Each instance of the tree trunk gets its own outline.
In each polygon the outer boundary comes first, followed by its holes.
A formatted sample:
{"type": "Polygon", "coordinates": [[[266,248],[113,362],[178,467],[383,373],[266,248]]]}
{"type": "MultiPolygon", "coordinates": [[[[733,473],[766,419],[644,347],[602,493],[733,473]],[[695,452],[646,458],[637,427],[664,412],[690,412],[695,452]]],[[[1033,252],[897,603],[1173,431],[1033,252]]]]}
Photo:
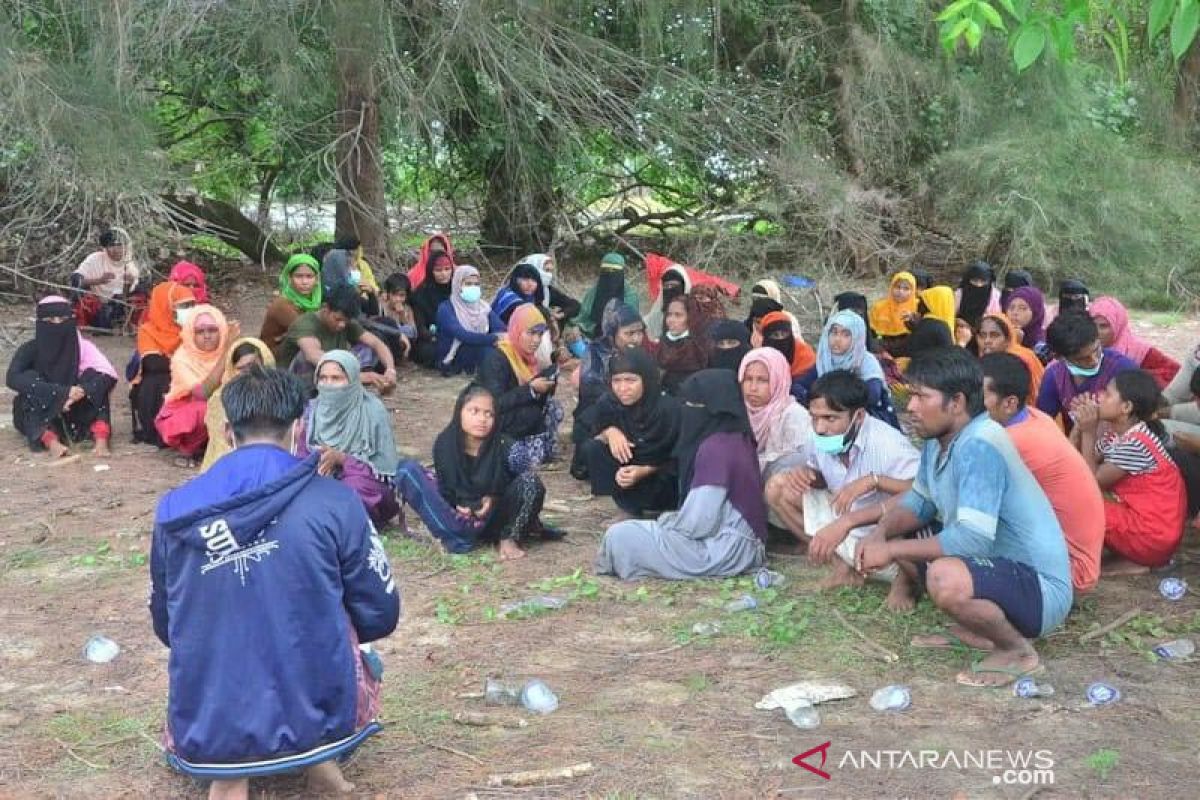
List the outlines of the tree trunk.
{"type": "Polygon", "coordinates": [[[381,159],[379,102],[375,61],[376,54],[387,46],[379,0],[347,0],[336,5],[334,27],[335,64],[337,85],[337,125],[336,166],[337,196],[335,220],[336,233],[339,237],[352,236],[360,241],[369,259],[382,262],[390,257],[385,190],[381,159]]]}
{"type": "Polygon", "coordinates": [[[509,157],[501,157],[489,163],[487,191],[481,228],[482,239],[486,244],[511,250],[513,263],[527,253],[544,251],[552,243],[556,228],[556,205],[553,186],[553,178],[549,170],[526,164],[524,170],[509,157]]]}
{"type": "Polygon", "coordinates": [[[259,227],[235,206],[224,202],[195,195],[171,195],[164,195],[165,201],[172,211],[172,221],[183,233],[201,233],[215,236],[225,243],[237,249],[264,268],[282,265],[287,258],[259,227]]]}
{"type": "Polygon", "coordinates": [[[1187,147],[1195,137],[1197,128],[1200,123],[1200,36],[1193,42],[1179,66],[1172,113],[1172,129],[1175,140],[1180,146],[1187,147]]]}
{"type": "Polygon", "coordinates": [[[268,231],[272,228],[270,215],[272,193],[275,184],[282,171],[282,165],[274,165],[265,169],[261,177],[258,201],[256,212],[256,220],[259,228],[264,231],[268,231]]]}

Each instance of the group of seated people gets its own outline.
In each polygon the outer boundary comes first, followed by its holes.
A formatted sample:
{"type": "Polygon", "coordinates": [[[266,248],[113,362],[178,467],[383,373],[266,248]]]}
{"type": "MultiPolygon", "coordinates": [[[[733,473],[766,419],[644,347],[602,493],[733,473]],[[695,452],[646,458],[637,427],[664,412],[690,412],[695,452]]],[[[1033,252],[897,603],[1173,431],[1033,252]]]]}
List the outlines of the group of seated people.
{"type": "MultiPolygon", "coordinates": [[[[129,368],[135,437],[204,459],[201,475],[163,499],[156,518],[151,564],[155,631],[173,651],[168,750],[173,766],[212,779],[218,796],[244,796],[246,778],[296,766],[313,767],[317,783],[346,788],[333,763],[377,729],[378,672],[358,645],[391,632],[399,610],[394,580],[377,535],[409,507],[449,553],[494,543],[503,561],[524,557],[526,543],[565,535],[540,519],[547,491],[538,470],[559,458],[559,375],[572,369],[578,400],[572,427],[571,474],[617,507],[595,559],[595,571],[623,579],[724,577],[763,567],[772,528],[828,571],[827,588],[886,582],[888,608],[904,612],[925,592],[951,621],[944,630],[913,638],[913,647],[978,649],[988,654],[956,677],[965,686],[1001,686],[1042,668],[1033,643],[1062,624],[1077,597],[1106,576],[1143,572],[1170,564],[1200,495],[1196,454],[1200,449],[1200,346],[1182,367],[1134,334],[1125,308],[1113,298],[1090,299],[1083,283],[1065,280],[1053,310],[1027,274],[1009,272],[1000,290],[988,265],[972,264],[956,291],[916,269],[894,275],[882,300],[844,291],[811,345],[771,279],[753,284],[748,318],[728,319],[725,290],[700,271],[674,264],[650,282],[651,309],[643,316],[620,254],[604,255],[595,283],[578,303],[555,286],[553,259],[535,254],[516,264],[491,302],[484,301],[478,269],[455,263],[450,241],[440,234],[426,242],[413,269],[377,283],[355,242],[288,259],[258,338],[248,338],[209,301],[203,270],[182,261],[149,294],[129,368]],[[310,656],[340,701],[325,727],[292,715],[288,702],[263,726],[226,720],[227,736],[194,711],[195,695],[241,647],[291,648],[295,614],[315,615],[333,627],[310,656]],[[175,613],[177,593],[199,592],[194,575],[216,569],[222,580],[208,602],[222,608],[252,582],[246,569],[283,580],[306,559],[325,565],[320,592],[294,600],[286,618],[224,627],[175,613]],[[397,383],[396,365],[404,360],[468,380],[432,449],[432,467],[399,454],[390,413],[381,400],[397,383]],[[283,759],[270,730],[290,725],[298,737],[283,759]],[[272,531],[284,525],[298,546],[282,548],[272,531]]],[[[34,337],[13,354],[7,384],[15,391],[14,424],[32,447],[65,464],[74,443],[89,438],[106,455],[112,434],[109,399],[119,374],[81,332],[78,300],[52,295],[38,303],[34,337]]]]}

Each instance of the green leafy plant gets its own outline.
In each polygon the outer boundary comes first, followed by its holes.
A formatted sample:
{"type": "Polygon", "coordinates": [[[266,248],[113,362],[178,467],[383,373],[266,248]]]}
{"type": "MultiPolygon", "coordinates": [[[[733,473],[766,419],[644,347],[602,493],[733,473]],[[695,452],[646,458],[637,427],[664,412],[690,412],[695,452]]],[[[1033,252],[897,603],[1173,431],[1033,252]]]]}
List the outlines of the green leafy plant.
{"type": "Polygon", "coordinates": [[[1119,751],[1108,749],[1100,749],[1089,755],[1085,760],[1085,764],[1097,773],[1100,780],[1102,781],[1106,780],[1109,774],[1117,765],[1119,761],[1119,751]]]}

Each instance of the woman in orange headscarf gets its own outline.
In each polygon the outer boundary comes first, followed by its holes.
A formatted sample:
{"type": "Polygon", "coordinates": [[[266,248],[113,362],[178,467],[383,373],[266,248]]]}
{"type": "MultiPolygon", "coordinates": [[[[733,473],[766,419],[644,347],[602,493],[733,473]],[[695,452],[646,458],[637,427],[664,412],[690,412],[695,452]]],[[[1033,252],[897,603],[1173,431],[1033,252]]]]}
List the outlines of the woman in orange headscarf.
{"type": "Polygon", "coordinates": [[[794,317],[786,311],[768,313],[761,320],[761,330],[763,338],[762,346],[771,347],[781,352],[788,360],[793,380],[799,378],[816,364],[816,354],[813,348],[800,337],[794,317]]]}
{"type": "Polygon", "coordinates": [[[171,380],[165,403],[155,419],[155,425],[164,446],[174,449],[190,460],[204,449],[208,436],[205,420],[208,399],[220,387],[229,348],[240,331],[237,323],[229,325],[221,311],[210,305],[199,305],[189,311],[181,330],[181,344],[171,358],[171,380]]]}
{"type": "Polygon", "coordinates": [[[154,421],[162,405],[171,380],[170,359],[180,344],[181,320],[196,302],[195,296],[191,289],[173,281],[166,281],[155,286],[150,296],[147,309],[138,328],[136,351],[126,370],[126,375],[131,385],[130,399],[134,441],[161,446],[162,442],[154,425],[154,421]]]}
{"type": "Polygon", "coordinates": [[[547,321],[539,308],[531,303],[522,303],[512,311],[505,335],[501,337],[495,348],[489,348],[478,369],[476,380],[493,394],[502,434],[515,440],[509,466],[518,466],[518,473],[553,459],[557,438],[557,429],[564,415],[561,404],[554,398],[558,377],[557,367],[552,366],[538,372],[537,353],[543,339],[549,335],[547,321]]]}
{"type": "Polygon", "coordinates": [[[981,356],[1001,352],[1011,353],[1021,359],[1031,373],[1031,384],[1029,392],[1025,399],[1028,405],[1035,404],[1044,373],[1044,367],[1034,351],[1024,346],[1018,341],[1011,323],[1004,314],[986,314],[981,319],[977,339],[981,356]]]}

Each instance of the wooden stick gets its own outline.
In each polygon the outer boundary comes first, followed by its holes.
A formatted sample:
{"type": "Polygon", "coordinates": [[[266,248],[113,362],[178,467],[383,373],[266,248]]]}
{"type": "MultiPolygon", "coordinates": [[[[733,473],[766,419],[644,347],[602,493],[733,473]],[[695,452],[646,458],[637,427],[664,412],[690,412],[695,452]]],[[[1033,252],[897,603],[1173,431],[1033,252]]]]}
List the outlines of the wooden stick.
{"type": "Polygon", "coordinates": [[[468,726],[481,727],[525,728],[529,723],[523,718],[510,719],[479,712],[460,712],[454,716],[454,721],[459,724],[468,726]]]}
{"type": "Polygon", "coordinates": [[[887,663],[899,662],[899,655],[883,647],[869,637],[863,632],[849,621],[838,609],[834,608],[832,611],[834,615],[846,629],[853,633],[866,644],[873,654],[887,663]]]}
{"type": "Polygon", "coordinates": [[[515,787],[534,785],[556,779],[566,779],[580,777],[592,774],[594,769],[592,762],[585,762],[562,768],[525,771],[489,775],[488,785],[492,787],[510,786],[515,787]]]}
{"type": "Polygon", "coordinates": [[[428,747],[440,750],[469,760],[480,765],[485,765],[485,762],[470,754],[460,750],[447,746],[427,741],[421,743],[428,747]]]}
{"type": "Polygon", "coordinates": [[[651,657],[662,655],[677,651],[691,644],[692,640],[666,648],[658,650],[645,652],[623,653],[622,657],[634,659],[636,658],[651,657]]]}
{"type": "Polygon", "coordinates": [[[73,751],[71,747],[61,740],[55,739],[55,740],[66,752],[70,757],[94,770],[98,771],[107,769],[108,767],[95,764],[83,758],[73,751]]]}
{"type": "Polygon", "coordinates": [[[1083,643],[1102,636],[1121,627],[1142,613],[1141,607],[1130,610],[1111,622],[1102,626],[1095,630],[1080,636],[1078,642],[1083,643]]]}

